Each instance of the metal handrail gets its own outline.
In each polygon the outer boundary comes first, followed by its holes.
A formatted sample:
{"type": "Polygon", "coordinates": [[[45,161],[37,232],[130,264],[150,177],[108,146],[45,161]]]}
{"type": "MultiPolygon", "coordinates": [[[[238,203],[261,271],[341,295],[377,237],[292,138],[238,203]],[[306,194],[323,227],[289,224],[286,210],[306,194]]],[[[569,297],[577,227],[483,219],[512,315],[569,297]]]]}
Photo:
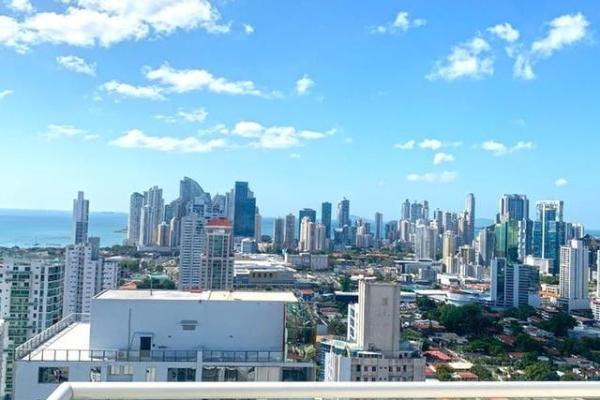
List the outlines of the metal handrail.
{"type": "Polygon", "coordinates": [[[20,359],[30,354],[41,345],[76,322],[89,322],[89,314],[85,313],[72,313],[62,319],[20,345],[16,348],[14,353],[15,359],[20,359]]]}
{"type": "Polygon", "coordinates": [[[49,396],[47,400],[181,400],[214,399],[298,399],[321,398],[416,399],[458,399],[505,398],[509,399],[538,398],[568,399],[579,398],[600,398],[600,382],[585,382],[407,382],[400,383],[394,382],[265,382],[241,383],[183,382],[179,383],[165,382],[157,383],[123,382],[83,383],[75,382],[62,384],[49,396]]]}

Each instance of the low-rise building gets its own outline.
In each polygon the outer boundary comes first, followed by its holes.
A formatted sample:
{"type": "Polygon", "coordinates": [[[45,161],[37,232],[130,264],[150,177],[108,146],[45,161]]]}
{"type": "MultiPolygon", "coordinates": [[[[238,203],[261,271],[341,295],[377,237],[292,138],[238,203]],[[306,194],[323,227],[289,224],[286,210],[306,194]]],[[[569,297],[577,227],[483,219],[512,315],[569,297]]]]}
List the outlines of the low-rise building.
{"type": "Polygon", "coordinates": [[[258,381],[313,380],[314,363],[295,360],[291,362],[287,359],[286,332],[286,309],[288,304],[298,301],[291,292],[250,292],[218,291],[192,292],[136,290],[111,290],[100,293],[93,299],[90,316],[70,316],[16,349],[16,361],[15,400],[43,400],[63,381],[258,381]]]}

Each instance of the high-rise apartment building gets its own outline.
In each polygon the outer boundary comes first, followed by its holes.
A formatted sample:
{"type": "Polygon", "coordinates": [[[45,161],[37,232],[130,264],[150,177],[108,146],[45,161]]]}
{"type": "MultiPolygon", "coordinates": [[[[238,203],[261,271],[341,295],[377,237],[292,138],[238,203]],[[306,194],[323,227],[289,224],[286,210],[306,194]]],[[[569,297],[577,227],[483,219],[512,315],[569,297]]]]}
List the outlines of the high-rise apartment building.
{"type": "Polygon", "coordinates": [[[84,198],[84,191],[79,191],[76,199],[73,200],[73,244],[81,243],[86,241],[88,236],[89,212],[89,201],[84,198]]]}
{"type": "Polygon", "coordinates": [[[350,215],[350,201],[345,198],[338,204],[337,216],[338,222],[338,228],[342,228],[345,226],[351,226],[350,215]]]}
{"type": "Polygon", "coordinates": [[[205,227],[203,253],[201,261],[200,284],[200,289],[207,290],[228,290],[233,289],[234,261],[232,228],[230,220],[224,219],[211,219],[206,223],[205,227]]]}
{"type": "Polygon", "coordinates": [[[375,241],[379,246],[379,242],[382,240],[383,236],[383,214],[379,212],[375,212],[375,230],[374,237],[375,241]]]}
{"type": "Polygon", "coordinates": [[[288,214],[285,218],[284,241],[284,249],[295,250],[296,248],[296,237],[295,239],[296,226],[295,228],[296,222],[294,214],[288,214]]]}
{"type": "Polygon", "coordinates": [[[144,205],[144,197],[141,193],[134,192],[130,197],[130,202],[128,220],[127,239],[126,244],[130,246],[137,246],[140,241],[141,226],[142,208],[144,205]]]}
{"type": "Polygon", "coordinates": [[[194,212],[181,218],[180,254],[179,267],[178,286],[179,290],[186,291],[192,290],[200,288],[201,280],[201,275],[202,256],[204,241],[204,233],[205,217],[194,212]]]}
{"type": "Polygon", "coordinates": [[[139,245],[143,247],[148,247],[156,245],[158,237],[158,226],[163,220],[164,207],[163,192],[161,188],[155,186],[144,192],[144,204],[142,208],[140,219],[140,232],[139,245]]]}
{"type": "Polygon", "coordinates": [[[415,252],[418,258],[435,260],[437,253],[437,235],[437,229],[428,225],[421,224],[416,226],[415,241],[415,252]]]}
{"type": "Polygon", "coordinates": [[[325,234],[327,239],[331,238],[332,218],[332,204],[329,202],[323,202],[321,206],[321,223],[326,226],[325,227],[326,231],[325,234]]]}
{"type": "Polygon", "coordinates": [[[298,228],[298,237],[300,241],[300,239],[301,225],[304,218],[307,217],[311,222],[316,223],[317,221],[316,216],[317,214],[315,210],[313,209],[308,208],[304,208],[299,211],[299,215],[298,219],[299,223],[298,228]]]}
{"type": "Polygon", "coordinates": [[[282,249],[284,245],[285,219],[278,217],[280,218],[275,218],[273,226],[273,235],[272,242],[273,250],[278,251],[282,249]]]}
{"type": "Polygon", "coordinates": [[[100,255],[99,246],[100,238],[90,238],[87,242],[69,246],[65,250],[65,256],[64,283],[62,312],[64,316],[77,313],[89,313],[93,296],[103,290],[112,289],[116,289],[118,284],[119,268],[118,262],[106,260],[100,255]]]}
{"type": "MultiPolygon", "coordinates": [[[[0,316],[8,325],[8,343],[7,354],[11,354],[15,348],[60,320],[62,316],[63,290],[63,260],[56,258],[45,253],[38,253],[23,257],[7,257],[0,260],[0,288],[2,296],[0,303],[0,316]]],[[[4,380],[7,394],[13,390],[14,366],[12,357],[8,357],[4,380]]]]}
{"type": "Polygon", "coordinates": [[[465,244],[471,244],[475,237],[475,224],[476,208],[476,204],[475,197],[473,193],[469,193],[466,197],[465,206],[467,225],[465,235],[465,244]]]}
{"type": "Polygon", "coordinates": [[[582,240],[572,240],[560,248],[560,263],[559,286],[559,292],[560,296],[559,301],[562,306],[569,311],[586,309],[590,309],[590,301],[588,285],[590,280],[589,273],[589,250],[582,240]]]}

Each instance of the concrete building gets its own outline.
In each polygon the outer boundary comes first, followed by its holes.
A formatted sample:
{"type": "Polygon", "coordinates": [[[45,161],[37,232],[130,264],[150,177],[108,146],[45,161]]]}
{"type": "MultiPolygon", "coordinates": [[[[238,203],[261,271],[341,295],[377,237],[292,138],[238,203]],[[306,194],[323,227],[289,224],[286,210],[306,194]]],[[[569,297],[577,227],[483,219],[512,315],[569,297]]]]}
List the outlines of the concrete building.
{"type": "Polygon", "coordinates": [[[504,194],[500,200],[498,222],[505,222],[511,220],[515,220],[520,221],[525,220],[529,220],[529,201],[526,195],[518,194],[504,194]]]}
{"type": "Polygon", "coordinates": [[[7,360],[9,356],[8,352],[5,353],[5,349],[8,349],[9,344],[8,339],[8,323],[4,319],[0,319],[0,344],[2,351],[0,351],[0,398],[5,398],[6,394],[6,381],[5,376],[7,365],[7,360]]]}
{"type": "Polygon", "coordinates": [[[81,243],[87,241],[88,234],[89,214],[89,201],[84,198],[84,191],[79,191],[76,199],[73,200],[73,243],[76,244],[81,243]]]}
{"type": "Polygon", "coordinates": [[[329,268],[329,256],[326,254],[315,254],[307,253],[293,254],[285,253],[285,263],[290,265],[294,268],[299,270],[303,270],[320,271],[325,270],[329,268]]]}
{"type": "Polygon", "coordinates": [[[339,228],[343,228],[345,226],[349,226],[351,225],[350,216],[350,202],[348,199],[344,198],[338,205],[338,218],[337,216],[338,222],[338,226],[339,228]]]}
{"type": "Polygon", "coordinates": [[[569,311],[573,310],[590,309],[590,300],[588,287],[589,281],[589,248],[580,240],[571,240],[567,245],[561,246],[560,253],[560,263],[559,290],[560,296],[559,301],[563,307],[569,311]]]}
{"type": "Polygon", "coordinates": [[[161,188],[155,186],[144,192],[144,204],[141,211],[140,220],[140,234],[138,245],[142,247],[151,247],[157,244],[158,226],[163,220],[164,207],[163,192],[161,188]]]}
{"type": "MultiPolygon", "coordinates": [[[[63,300],[63,260],[52,257],[44,253],[40,253],[25,257],[5,258],[0,261],[0,316],[8,325],[8,346],[3,348],[9,356],[15,348],[34,336],[61,320],[63,300]]],[[[11,393],[13,389],[14,367],[12,356],[6,358],[7,365],[4,371],[6,393],[11,393]]]]}
{"type": "Polygon", "coordinates": [[[99,238],[90,238],[87,242],[69,246],[65,250],[64,288],[63,293],[62,315],[67,316],[73,313],[89,313],[92,299],[96,294],[104,290],[117,288],[119,273],[119,264],[115,261],[106,260],[100,256],[99,245],[99,238]]]}
{"type": "Polygon", "coordinates": [[[435,259],[437,258],[437,246],[438,240],[437,229],[428,225],[422,224],[416,226],[415,243],[415,253],[418,258],[435,259]]]}
{"type": "Polygon", "coordinates": [[[281,251],[283,247],[284,243],[285,221],[283,218],[275,218],[273,226],[273,230],[272,245],[274,251],[281,251]]]}
{"type": "Polygon", "coordinates": [[[359,284],[359,303],[348,305],[348,333],[347,340],[324,341],[329,350],[324,356],[324,381],[423,381],[425,377],[425,360],[418,346],[401,343],[400,307],[401,303],[400,285],[392,283],[376,282],[362,280],[359,284]]]}
{"type": "Polygon", "coordinates": [[[295,226],[296,225],[295,216],[292,214],[288,214],[285,218],[284,241],[284,248],[287,249],[294,250],[296,249],[295,226]]]}
{"type": "Polygon", "coordinates": [[[62,382],[106,381],[111,382],[260,381],[312,380],[314,375],[313,362],[299,360],[289,361],[287,357],[286,334],[286,309],[288,304],[298,301],[290,292],[253,292],[207,291],[200,293],[173,291],[113,290],[101,293],[92,301],[92,312],[89,319],[67,321],[46,334],[35,337],[29,345],[17,349],[17,368],[15,400],[31,400],[44,399],[62,382]]]}
{"type": "Polygon", "coordinates": [[[201,263],[200,284],[200,289],[207,290],[228,290],[233,288],[234,268],[232,225],[227,219],[211,219],[206,223],[204,239],[205,241],[201,263]]]}
{"type": "Polygon", "coordinates": [[[466,217],[467,225],[465,235],[465,243],[470,245],[475,238],[475,230],[476,202],[475,197],[473,193],[469,193],[466,197],[465,204],[466,217]]]}
{"type": "Polygon", "coordinates": [[[128,218],[128,222],[127,237],[126,244],[130,246],[137,246],[140,240],[141,219],[142,209],[144,202],[144,197],[141,193],[134,192],[130,197],[130,202],[128,218]]]}
{"type": "Polygon", "coordinates": [[[235,237],[255,237],[256,200],[253,193],[249,188],[248,182],[236,182],[232,192],[233,204],[233,233],[235,237]]]}
{"type": "Polygon", "coordinates": [[[522,305],[539,306],[539,271],[536,267],[514,263],[510,263],[504,258],[496,258],[492,260],[490,270],[490,286],[491,302],[492,306],[502,308],[517,308],[522,305]]]}
{"type": "Polygon", "coordinates": [[[181,219],[180,257],[179,267],[178,288],[184,291],[196,289],[200,289],[200,276],[205,230],[204,232],[205,217],[196,213],[191,213],[181,219]]]}

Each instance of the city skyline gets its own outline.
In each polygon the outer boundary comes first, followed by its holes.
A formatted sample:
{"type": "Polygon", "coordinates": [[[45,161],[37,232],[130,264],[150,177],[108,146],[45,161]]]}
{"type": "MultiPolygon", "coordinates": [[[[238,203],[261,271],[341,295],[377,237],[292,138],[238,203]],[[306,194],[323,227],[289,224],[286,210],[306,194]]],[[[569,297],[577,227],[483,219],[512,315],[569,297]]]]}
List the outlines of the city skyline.
{"type": "Polygon", "coordinates": [[[0,57],[0,114],[3,143],[0,156],[13,169],[5,177],[0,208],[68,209],[73,193],[83,189],[94,202],[96,211],[127,211],[130,191],[159,184],[167,197],[175,197],[179,177],[189,175],[213,193],[225,193],[234,181],[250,181],[262,214],[274,217],[307,207],[319,210],[321,201],[336,203],[345,196],[352,200],[353,215],[371,216],[378,210],[387,218],[399,215],[402,199],[428,199],[435,208],[461,209],[466,193],[476,193],[478,215],[492,218],[503,193],[526,193],[531,200],[562,199],[569,219],[594,227],[600,217],[595,186],[585,173],[593,156],[594,127],[599,123],[593,104],[600,81],[593,75],[597,61],[594,29],[600,17],[600,7],[587,2],[537,4],[513,1],[489,6],[444,2],[435,7],[410,0],[401,4],[376,3],[376,7],[335,2],[313,7],[272,2],[263,10],[242,2],[190,2],[211,13],[161,22],[157,9],[133,9],[128,16],[139,25],[138,33],[92,30],[72,36],[58,26],[50,36],[41,23],[33,35],[28,20],[47,17],[51,11],[68,21],[74,10],[84,9],[97,16],[125,11],[105,9],[102,1],[69,6],[34,0],[30,9],[18,9],[10,2],[0,4],[0,57]],[[299,14],[313,21],[314,29],[305,30],[306,22],[299,14]]]}

